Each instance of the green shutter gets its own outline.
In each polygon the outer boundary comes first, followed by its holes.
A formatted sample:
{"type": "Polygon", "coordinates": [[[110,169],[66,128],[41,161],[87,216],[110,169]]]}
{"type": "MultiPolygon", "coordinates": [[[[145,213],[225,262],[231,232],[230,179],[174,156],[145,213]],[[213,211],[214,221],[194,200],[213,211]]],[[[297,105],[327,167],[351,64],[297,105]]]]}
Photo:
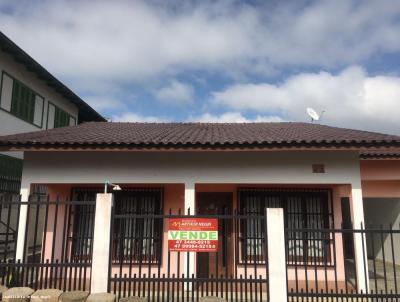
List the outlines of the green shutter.
{"type": "Polygon", "coordinates": [[[55,111],[54,124],[54,128],[65,127],[70,125],[70,119],[72,116],[63,110],[55,106],[55,111]]]}
{"type": "MultiPolygon", "coordinates": [[[[11,106],[10,113],[19,118],[30,123],[34,124],[35,112],[35,105],[36,93],[32,90],[17,80],[13,78],[13,86],[12,91],[11,106]]],[[[36,125],[40,127],[42,125],[36,125]]]]}
{"type": "Polygon", "coordinates": [[[0,193],[12,193],[19,194],[22,172],[23,160],[4,155],[0,154],[0,193]]]}

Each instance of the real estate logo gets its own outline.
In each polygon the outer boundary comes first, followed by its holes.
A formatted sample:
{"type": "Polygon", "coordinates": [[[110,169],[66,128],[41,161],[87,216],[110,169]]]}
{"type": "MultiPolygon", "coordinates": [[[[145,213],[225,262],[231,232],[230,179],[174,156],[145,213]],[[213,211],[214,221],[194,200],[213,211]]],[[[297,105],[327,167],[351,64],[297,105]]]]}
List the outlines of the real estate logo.
{"type": "Polygon", "coordinates": [[[175,218],[173,219],[169,219],[168,224],[168,247],[170,251],[200,252],[216,252],[218,249],[218,219],[198,218],[175,218]]]}

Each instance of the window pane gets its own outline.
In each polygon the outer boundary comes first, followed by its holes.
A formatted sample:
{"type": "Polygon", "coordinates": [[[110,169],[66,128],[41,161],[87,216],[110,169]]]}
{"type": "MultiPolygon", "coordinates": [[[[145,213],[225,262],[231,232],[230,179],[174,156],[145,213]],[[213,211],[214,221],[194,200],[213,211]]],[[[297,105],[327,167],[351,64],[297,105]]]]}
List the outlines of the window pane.
{"type": "Polygon", "coordinates": [[[5,109],[6,111],[10,111],[11,109],[12,94],[13,88],[13,79],[4,73],[3,74],[1,92],[1,101],[0,99],[1,104],[1,108],[5,109]]]}
{"type": "Polygon", "coordinates": [[[35,93],[30,89],[14,79],[13,84],[13,91],[12,95],[11,108],[10,112],[16,116],[28,122],[32,123],[34,122],[35,102],[35,93]]]}
{"type": "Polygon", "coordinates": [[[12,193],[19,194],[20,190],[20,186],[22,171],[22,160],[8,156],[0,154],[0,193],[12,193]]]}
{"type": "Polygon", "coordinates": [[[35,97],[34,122],[34,124],[38,126],[42,126],[43,109],[44,99],[41,97],[37,95],[35,97]]]}
{"type": "Polygon", "coordinates": [[[49,129],[53,129],[55,124],[55,107],[54,105],[49,103],[48,110],[47,128],[49,129]]]}
{"type": "Polygon", "coordinates": [[[162,189],[132,189],[131,191],[116,193],[115,200],[115,212],[113,242],[113,262],[126,262],[130,261],[137,262],[148,262],[155,263],[161,260],[162,225],[162,219],[151,216],[160,212],[162,201],[162,189]],[[125,215],[119,218],[118,215],[125,215]]]}
{"type": "Polygon", "coordinates": [[[74,205],[73,208],[73,218],[74,218],[72,242],[72,259],[75,261],[82,261],[90,259],[92,250],[93,242],[94,223],[95,215],[95,205],[74,205]]]}
{"type": "MultiPolygon", "coordinates": [[[[81,261],[85,261],[90,259],[93,245],[94,219],[95,219],[95,205],[76,205],[72,207],[70,214],[70,221],[72,221],[73,228],[72,229],[73,233],[72,237],[71,259],[76,262],[81,261]]],[[[102,192],[102,188],[92,188],[88,189],[84,188],[74,188],[72,192],[72,201],[96,201],[96,194],[102,192]]]]}
{"type": "MultiPolygon", "coordinates": [[[[266,208],[275,208],[280,207],[284,209],[285,221],[285,226],[290,230],[294,230],[287,233],[288,259],[289,262],[298,261],[311,261],[329,261],[329,249],[330,239],[328,233],[318,231],[331,226],[331,217],[329,201],[329,190],[280,190],[282,191],[274,190],[253,188],[255,189],[241,189],[239,192],[239,206],[241,211],[248,214],[260,215],[264,215],[266,208]],[[302,232],[296,230],[310,228],[314,229],[308,233],[302,232]]],[[[264,236],[264,227],[254,219],[248,219],[241,222],[241,227],[242,261],[251,262],[254,260],[254,255],[262,254],[262,239],[264,236]]]]}
{"type": "Polygon", "coordinates": [[[54,128],[63,127],[69,126],[70,124],[70,114],[69,114],[63,110],[57,107],[55,107],[55,113],[54,124],[54,128]]]}
{"type": "Polygon", "coordinates": [[[76,119],[74,117],[70,117],[69,127],[70,126],[75,126],[76,124],[76,119]]]}

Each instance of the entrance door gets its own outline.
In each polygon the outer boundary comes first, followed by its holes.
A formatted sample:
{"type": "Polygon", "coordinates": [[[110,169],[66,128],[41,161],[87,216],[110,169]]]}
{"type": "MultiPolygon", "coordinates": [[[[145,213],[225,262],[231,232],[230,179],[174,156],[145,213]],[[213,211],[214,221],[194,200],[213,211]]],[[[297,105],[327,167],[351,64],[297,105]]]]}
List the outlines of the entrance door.
{"type": "Polygon", "coordinates": [[[233,245],[232,220],[228,218],[222,219],[217,217],[220,215],[227,215],[232,214],[232,193],[219,192],[211,193],[205,193],[199,192],[196,196],[197,214],[202,215],[215,215],[218,220],[218,252],[213,252],[209,253],[205,252],[197,253],[197,277],[223,276],[229,276],[233,271],[233,245]]]}

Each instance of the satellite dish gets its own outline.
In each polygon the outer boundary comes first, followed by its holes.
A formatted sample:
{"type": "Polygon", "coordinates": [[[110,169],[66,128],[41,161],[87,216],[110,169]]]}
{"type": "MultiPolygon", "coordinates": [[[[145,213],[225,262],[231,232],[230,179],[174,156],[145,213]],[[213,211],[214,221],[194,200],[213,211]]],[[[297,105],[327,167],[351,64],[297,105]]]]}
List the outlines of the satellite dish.
{"type": "Polygon", "coordinates": [[[307,108],[306,110],[308,115],[310,116],[311,120],[311,122],[318,121],[320,120],[320,115],[312,108],[307,108]]]}

